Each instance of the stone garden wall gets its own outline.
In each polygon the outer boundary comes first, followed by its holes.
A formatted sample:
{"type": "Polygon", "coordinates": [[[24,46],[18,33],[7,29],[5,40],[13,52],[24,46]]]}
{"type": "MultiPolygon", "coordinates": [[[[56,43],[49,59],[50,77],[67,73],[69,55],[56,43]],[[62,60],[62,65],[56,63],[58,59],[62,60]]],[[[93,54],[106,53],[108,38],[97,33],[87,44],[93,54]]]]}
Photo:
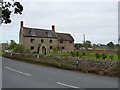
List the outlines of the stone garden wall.
{"type": "Polygon", "coordinates": [[[47,56],[36,55],[30,54],[32,55],[24,54],[11,54],[13,55],[7,54],[3,54],[3,56],[9,58],[17,60],[31,63],[36,64],[43,64],[45,65],[54,67],[68,70],[74,70],[81,71],[87,73],[93,73],[102,75],[111,76],[115,76],[119,77],[120,75],[120,61],[104,60],[100,60],[88,59],[73,57],[63,57],[47,56]]]}
{"type": "Polygon", "coordinates": [[[96,67],[106,69],[106,68],[115,67],[120,65],[120,61],[105,60],[101,60],[89,59],[80,58],[74,57],[57,57],[53,56],[55,57],[51,56],[42,56],[38,55],[40,56],[36,55],[26,55],[26,57],[32,57],[44,60],[57,61],[58,62],[69,63],[75,65],[79,65],[77,66],[83,65],[83,64],[88,66],[89,67],[96,67]]]}

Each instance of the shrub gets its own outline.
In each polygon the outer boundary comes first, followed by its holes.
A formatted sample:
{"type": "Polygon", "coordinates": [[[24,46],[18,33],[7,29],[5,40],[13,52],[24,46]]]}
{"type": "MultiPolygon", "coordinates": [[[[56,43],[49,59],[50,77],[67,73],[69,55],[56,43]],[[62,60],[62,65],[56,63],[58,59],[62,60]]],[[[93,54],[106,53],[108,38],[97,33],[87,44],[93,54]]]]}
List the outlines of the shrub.
{"type": "Polygon", "coordinates": [[[120,48],[119,46],[118,55],[118,59],[120,59],[120,48]]]}
{"type": "Polygon", "coordinates": [[[19,44],[17,44],[15,48],[15,52],[23,53],[25,50],[24,46],[19,44]]]}
{"type": "Polygon", "coordinates": [[[88,72],[88,68],[89,68],[87,63],[83,63],[79,65],[78,68],[79,71],[86,72],[87,73],[88,72]]]}
{"type": "Polygon", "coordinates": [[[80,53],[79,52],[79,57],[82,58],[82,54],[80,53]]]}
{"type": "Polygon", "coordinates": [[[60,68],[68,70],[73,70],[74,69],[72,65],[64,63],[60,63],[60,68]]]}
{"type": "Polygon", "coordinates": [[[95,53],[96,59],[98,59],[102,56],[101,55],[100,53],[95,53]]]}
{"type": "Polygon", "coordinates": [[[102,73],[102,75],[113,76],[119,76],[120,74],[117,72],[119,71],[117,66],[113,67],[111,67],[103,70],[102,73]]]}
{"type": "Polygon", "coordinates": [[[76,56],[75,52],[70,52],[71,56],[74,57],[76,56]]]}
{"type": "Polygon", "coordinates": [[[115,56],[111,55],[109,56],[110,60],[113,60],[113,57],[115,56]]]}
{"type": "Polygon", "coordinates": [[[26,49],[25,52],[25,53],[30,54],[30,49],[26,49]]]}
{"type": "Polygon", "coordinates": [[[85,56],[87,54],[84,52],[82,52],[82,56],[85,56]]]}
{"type": "Polygon", "coordinates": [[[79,52],[76,52],[76,56],[79,56],[79,52]]]}
{"type": "Polygon", "coordinates": [[[104,53],[103,52],[101,56],[103,57],[101,58],[105,60],[107,57],[108,56],[104,53]]]}
{"type": "Polygon", "coordinates": [[[55,52],[55,53],[61,50],[62,49],[58,46],[54,46],[56,47],[53,47],[53,52],[55,52]]]}
{"type": "Polygon", "coordinates": [[[78,51],[76,52],[70,52],[70,53],[72,57],[76,57],[77,55],[77,57],[81,57],[81,55],[78,51]]]}
{"type": "Polygon", "coordinates": [[[88,70],[89,73],[94,73],[98,74],[99,72],[98,68],[96,67],[90,67],[88,70]]]}

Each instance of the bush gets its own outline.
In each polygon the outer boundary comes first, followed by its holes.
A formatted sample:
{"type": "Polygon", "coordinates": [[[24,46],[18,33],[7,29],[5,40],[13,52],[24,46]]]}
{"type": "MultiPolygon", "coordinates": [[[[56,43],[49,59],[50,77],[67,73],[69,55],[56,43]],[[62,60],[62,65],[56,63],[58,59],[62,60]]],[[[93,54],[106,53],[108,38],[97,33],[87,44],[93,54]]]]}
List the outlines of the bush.
{"type": "Polygon", "coordinates": [[[71,56],[74,57],[76,56],[76,53],[74,52],[70,52],[71,56]]]}
{"type": "Polygon", "coordinates": [[[87,54],[84,52],[82,52],[82,56],[85,56],[87,54]]]}
{"type": "Polygon", "coordinates": [[[108,56],[104,53],[103,52],[101,56],[103,57],[101,58],[105,60],[107,57],[108,56]]]}
{"type": "Polygon", "coordinates": [[[26,50],[25,49],[23,45],[17,44],[14,48],[14,52],[21,53],[22,53],[26,50]]]}
{"type": "Polygon", "coordinates": [[[68,64],[64,63],[60,63],[60,68],[68,70],[74,70],[74,69],[73,65],[68,64]]]}
{"type": "Polygon", "coordinates": [[[77,50],[76,55],[77,56],[79,56],[79,52],[77,50]]]}
{"type": "Polygon", "coordinates": [[[77,55],[77,57],[81,57],[81,55],[78,51],[76,52],[70,52],[70,53],[72,57],[76,57],[77,55]]]}
{"type": "Polygon", "coordinates": [[[107,69],[105,69],[102,71],[102,75],[113,76],[119,76],[120,74],[117,72],[119,71],[117,66],[113,67],[111,67],[107,69]]]}
{"type": "Polygon", "coordinates": [[[79,65],[77,69],[80,71],[87,73],[88,72],[88,68],[89,68],[87,63],[83,63],[79,65]]]}
{"type": "Polygon", "coordinates": [[[55,53],[61,50],[62,49],[58,46],[54,46],[56,47],[53,47],[53,52],[55,52],[55,53]]]}
{"type": "Polygon", "coordinates": [[[25,52],[25,53],[30,54],[30,49],[26,49],[25,52]]]}
{"type": "Polygon", "coordinates": [[[101,55],[100,53],[95,53],[96,59],[98,59],[102,56],[101,55]]]}
{"type": "Polygon", "coordinates": [[[111,55],[109,56],[110,60],[113,60],[113,57],[115,56],[111,55]]]}
{"type": "Polygon", "coordinates": [[[90,73],[94,73],[98,74],[100,71],[97,67],[90,67],[88,71],[90,73]]]}

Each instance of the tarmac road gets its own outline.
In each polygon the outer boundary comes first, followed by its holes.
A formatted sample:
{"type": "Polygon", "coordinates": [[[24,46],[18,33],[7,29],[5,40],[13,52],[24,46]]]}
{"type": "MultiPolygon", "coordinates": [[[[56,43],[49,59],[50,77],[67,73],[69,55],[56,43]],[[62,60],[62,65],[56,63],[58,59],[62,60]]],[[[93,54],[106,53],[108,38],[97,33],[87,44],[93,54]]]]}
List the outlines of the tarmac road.
{"type": "Polygon", "coordinates": [[[79,89],[88,88],[118,88],[118,80],[117,78],[113,78],[100,76],[93,75],[76,72],[73,72],[59,69],[48,67],[43,66],[39,66],[22,62],[17,61],[5,58],[2,58],[2,87],[5,88],[81,88],[79,89]]]}

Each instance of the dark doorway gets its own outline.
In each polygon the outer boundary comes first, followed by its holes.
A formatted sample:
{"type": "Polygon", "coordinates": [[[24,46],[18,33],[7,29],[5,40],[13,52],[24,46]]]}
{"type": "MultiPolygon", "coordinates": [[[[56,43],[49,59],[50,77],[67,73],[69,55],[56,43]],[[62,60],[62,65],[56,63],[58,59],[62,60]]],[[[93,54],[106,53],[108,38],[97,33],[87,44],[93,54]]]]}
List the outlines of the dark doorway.
{"type": "Polygon", "coordinates": [[[42,46],[42,52],[45,56],[46,54],[46,50],[45,46],[42,46]]]}
{"type": "Polygon", "coordinates": [[[40,51],[40,47],[38,47],[37,51],[38,55],[40,51]]]}

